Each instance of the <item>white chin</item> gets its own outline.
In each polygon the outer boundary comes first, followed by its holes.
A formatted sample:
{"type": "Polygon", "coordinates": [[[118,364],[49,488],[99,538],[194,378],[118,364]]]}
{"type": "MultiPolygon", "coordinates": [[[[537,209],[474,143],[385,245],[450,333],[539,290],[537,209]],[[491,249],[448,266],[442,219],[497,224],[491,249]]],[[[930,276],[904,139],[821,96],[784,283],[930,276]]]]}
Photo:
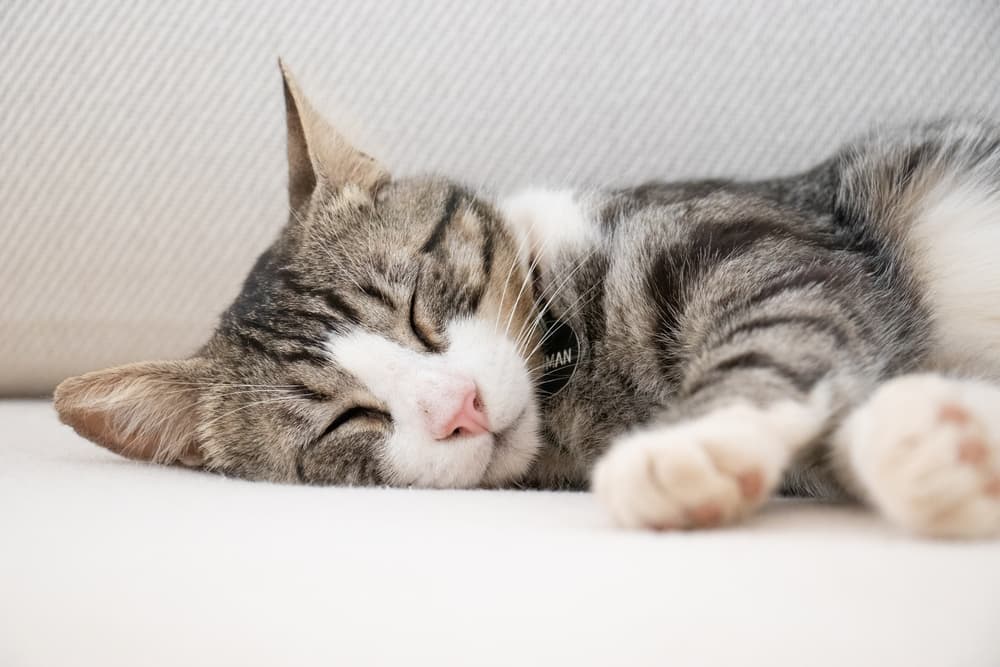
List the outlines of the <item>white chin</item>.
{"type": "Polygon", "coordinates": [[[521,417],[497,435],[479,436],[464,442],[444,443],[433,443],[433,447],[454,447],[450,455],[433,466],[425,468],[411,478],[410,485],[433,488],[476,488],[501,486],[515,482],[528,471],[540,448],[540,439],[537,432],[538,420],[533,406],[528,406],[521,417]]]}
{"type": "Polygon", "coordinates": [[[538,433],[538,418],[533,406],[528,406],[520,419],[495,439],[492,458],[484,473],[481,483],[482,486],[498,486],[515,482],[527,472],[535,459],[542,443],[538,433]]]}

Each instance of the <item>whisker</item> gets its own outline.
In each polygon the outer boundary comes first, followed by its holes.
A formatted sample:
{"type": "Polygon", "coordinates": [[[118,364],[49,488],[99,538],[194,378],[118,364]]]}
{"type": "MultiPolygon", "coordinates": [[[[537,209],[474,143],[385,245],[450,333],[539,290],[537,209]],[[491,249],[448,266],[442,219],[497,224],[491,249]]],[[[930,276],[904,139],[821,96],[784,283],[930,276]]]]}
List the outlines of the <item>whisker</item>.
{"type": "MultiPolygon", "coordinates": [[[[189,393],[192,390],[188,389],[174,389],[167,391],[158,391],[154,393],[140,392],[133,395],[116,395],[113,401],[116,404],[138,403],[155,398],[160,399],[189,393]]],[[[265,394],[269,394],[273,395],[278,394],[283,396],[288,394],[288,390],[273,389],[275,390],[263,389],[247,389],[245,390],[227,391],[218,395],[225,398],[242,395],[251,394],[258,395],[265,394]]],[[[311,394],[304,392],[295,395],[301,398],[308,398],[311,394]]]]}
{"type": "Polygon", "coordinates": [[[246,404],[222,414],[208,421],[198,425],[200,430],[209,428],[221,420],[238,412],[249,408],[283,402],[296,401],[300,400],[303,396],[288,396],[284,397],[270,398],[259,401],[254,401],[246,404]]]}
{"type": "Polygon", "coordinates": [[[522,284],[511,310],[505,330],[504,337],[508,337],[511,324],[521,297],[527,284],[533,277],[533,272],[540,262],[542,255],[542,250],[552,238],[544,240],[541,248],[537,251],[522,280],[522,284]]]}
{"type": "MultiPolygon", "coordinates": [[[[548,289],[544,290],[540,296],[545,298],[545,302],[543,306],[538,306],[538,314],[535,320],[540,320],[542,315],[551,305],[555,299],[569,284],[569,282],[573,277],[586,263],[595,254],[597,247],[595,246],[578,261],[550,295],[545,294],[548,289]]],[[[522,326],[522,330],[517,336],[518,345],[520,345],[524,326],[522,326]]],[[[535,326],[538,326],[536,321],[535,326]]]]}
{"type": "Polygon", "coordinates": [[[523,236],[520,242],[516,253],[512,260],[510,268],[504,282],[503,289],[497,310],[497,315],[495,319],[494,334],[496,334],[499,326],[499,322],[502,314],[502,308],[511,277],[514,269],[521,257],[525,243],[529,241],[531,234],[534,230],[535,221],[532,221],[529,232],[523,236]]]}
{"type": "Polygon", "coordinates": [[[557,325],[566,321],[569,316],[573,315],[591,302],[596,295],[589,296],[585,301],[581,301],[602,284],[596,283],[578,297],[565,312],[556,319],[551,328],[528,354],[521,356],[524,358],[529,358],[533,355],[547,342],[557,329],[557,325]]]}
{"type": "Polygon", "coordinates": [[[220,382],[212,381],[179,381],[156,378],[149,378],[148,381],[154,383],[181,386],[221,388],[223,387],[252,388],[285,389],[296,389],[304,387],[300,384],[261,384],[220,382]]]}
{"type": "Polygon", "coordinates": [[[555,333],[558,324],[568,321],[568,318],[577,314],[580,310],[591,302],[596,295],[590,295],[594,290],[600,287],[600,283],[596,283],[578,297],[553,323],[553,326],[543,337],[531,352],[531,355],[555,333]]]}

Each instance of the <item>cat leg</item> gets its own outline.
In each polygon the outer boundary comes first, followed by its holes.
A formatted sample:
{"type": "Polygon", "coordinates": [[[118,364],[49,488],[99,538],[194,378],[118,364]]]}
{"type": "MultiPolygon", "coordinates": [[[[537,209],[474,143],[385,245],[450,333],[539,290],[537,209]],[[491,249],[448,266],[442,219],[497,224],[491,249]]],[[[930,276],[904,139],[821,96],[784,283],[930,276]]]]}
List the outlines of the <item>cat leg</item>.
{"type": "Polygon", "coordinates": [[[686,288],[684,305],[660,308],[656,343],[665,347],[664,381],[671,390],[664,398],[664,411],[647,424],[616,438],[592,472],[592,489],[620,524],[633,527],[680,528],[707,526],[739,519],[761,506],[778,487],[797,454],[826,437],[834,421],[873,392],[885,367],[901,362],[914,346],[901,336],[890,293],[871,290],[863,273],[851,273],[826,256],[796,256],[783,246],[782,253],[762,255],[715,270],[706,281],[686,288]]]}
{"type": "Polygon", "coordinates": [[[945,537],[982,537],[1000,535],[1000,387],[983,381],[954,379],[930,373],[901,376],[880,386],[870,399],[849,415],[834,436],[833,445],[842,465],[854,475],[861,494],[890,520],[918,534],[945,537]]]}
{"type": "Polygon", "coordinates": [[[671,423],[648,426],[619,438],[594,469],[593,490],[619,524],[627,527],[666,529],[706,527],[733,521],[748,514],[765,502],[779,484],[784,471],[798,450],[815,439],[823,431],[829,415],[826,393],[819,390],[808,400],[783,400],[763,406],[740,400],[714,409],[698,417],[671,423]]]}

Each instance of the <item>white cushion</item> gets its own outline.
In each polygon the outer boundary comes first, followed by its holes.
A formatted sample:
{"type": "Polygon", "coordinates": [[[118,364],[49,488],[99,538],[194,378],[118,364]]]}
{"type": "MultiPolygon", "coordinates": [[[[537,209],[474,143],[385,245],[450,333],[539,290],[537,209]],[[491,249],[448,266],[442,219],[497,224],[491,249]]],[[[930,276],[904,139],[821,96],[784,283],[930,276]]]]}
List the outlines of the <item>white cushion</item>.
{"type": "Polygon", "coordinates": [[[1000,542],[950,543],[908,539],[861,509],[796,502],[776,503],[745,525],[708,532],[671,534],[631,533],[611,529],[589,494],[315,488],[251,483],[122,460],[86,442],[56,422],[50,403],[4,401],[0,411],[0,665],[18,667],[77,665],[174,665],[251,666],[428,664],[433,665],[603,665],[930,666],[1000,665],[1000,542]]]}

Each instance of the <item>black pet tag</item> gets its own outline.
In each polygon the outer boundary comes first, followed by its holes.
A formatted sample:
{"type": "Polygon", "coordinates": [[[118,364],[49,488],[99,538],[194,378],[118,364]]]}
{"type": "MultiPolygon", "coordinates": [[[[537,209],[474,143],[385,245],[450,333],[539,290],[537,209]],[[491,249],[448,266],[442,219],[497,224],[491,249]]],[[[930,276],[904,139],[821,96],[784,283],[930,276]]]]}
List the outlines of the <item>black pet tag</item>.
{"type": "Polygon", "coordinates": [[[580,347],[578,339],[573,329],[546,310],[541,318],[544,340],[542,347],[543,357],[543,367],[538,387],[541,397],[546,398],[553,396],[565,387],[573,377],[579,362],[580,347]]]}

